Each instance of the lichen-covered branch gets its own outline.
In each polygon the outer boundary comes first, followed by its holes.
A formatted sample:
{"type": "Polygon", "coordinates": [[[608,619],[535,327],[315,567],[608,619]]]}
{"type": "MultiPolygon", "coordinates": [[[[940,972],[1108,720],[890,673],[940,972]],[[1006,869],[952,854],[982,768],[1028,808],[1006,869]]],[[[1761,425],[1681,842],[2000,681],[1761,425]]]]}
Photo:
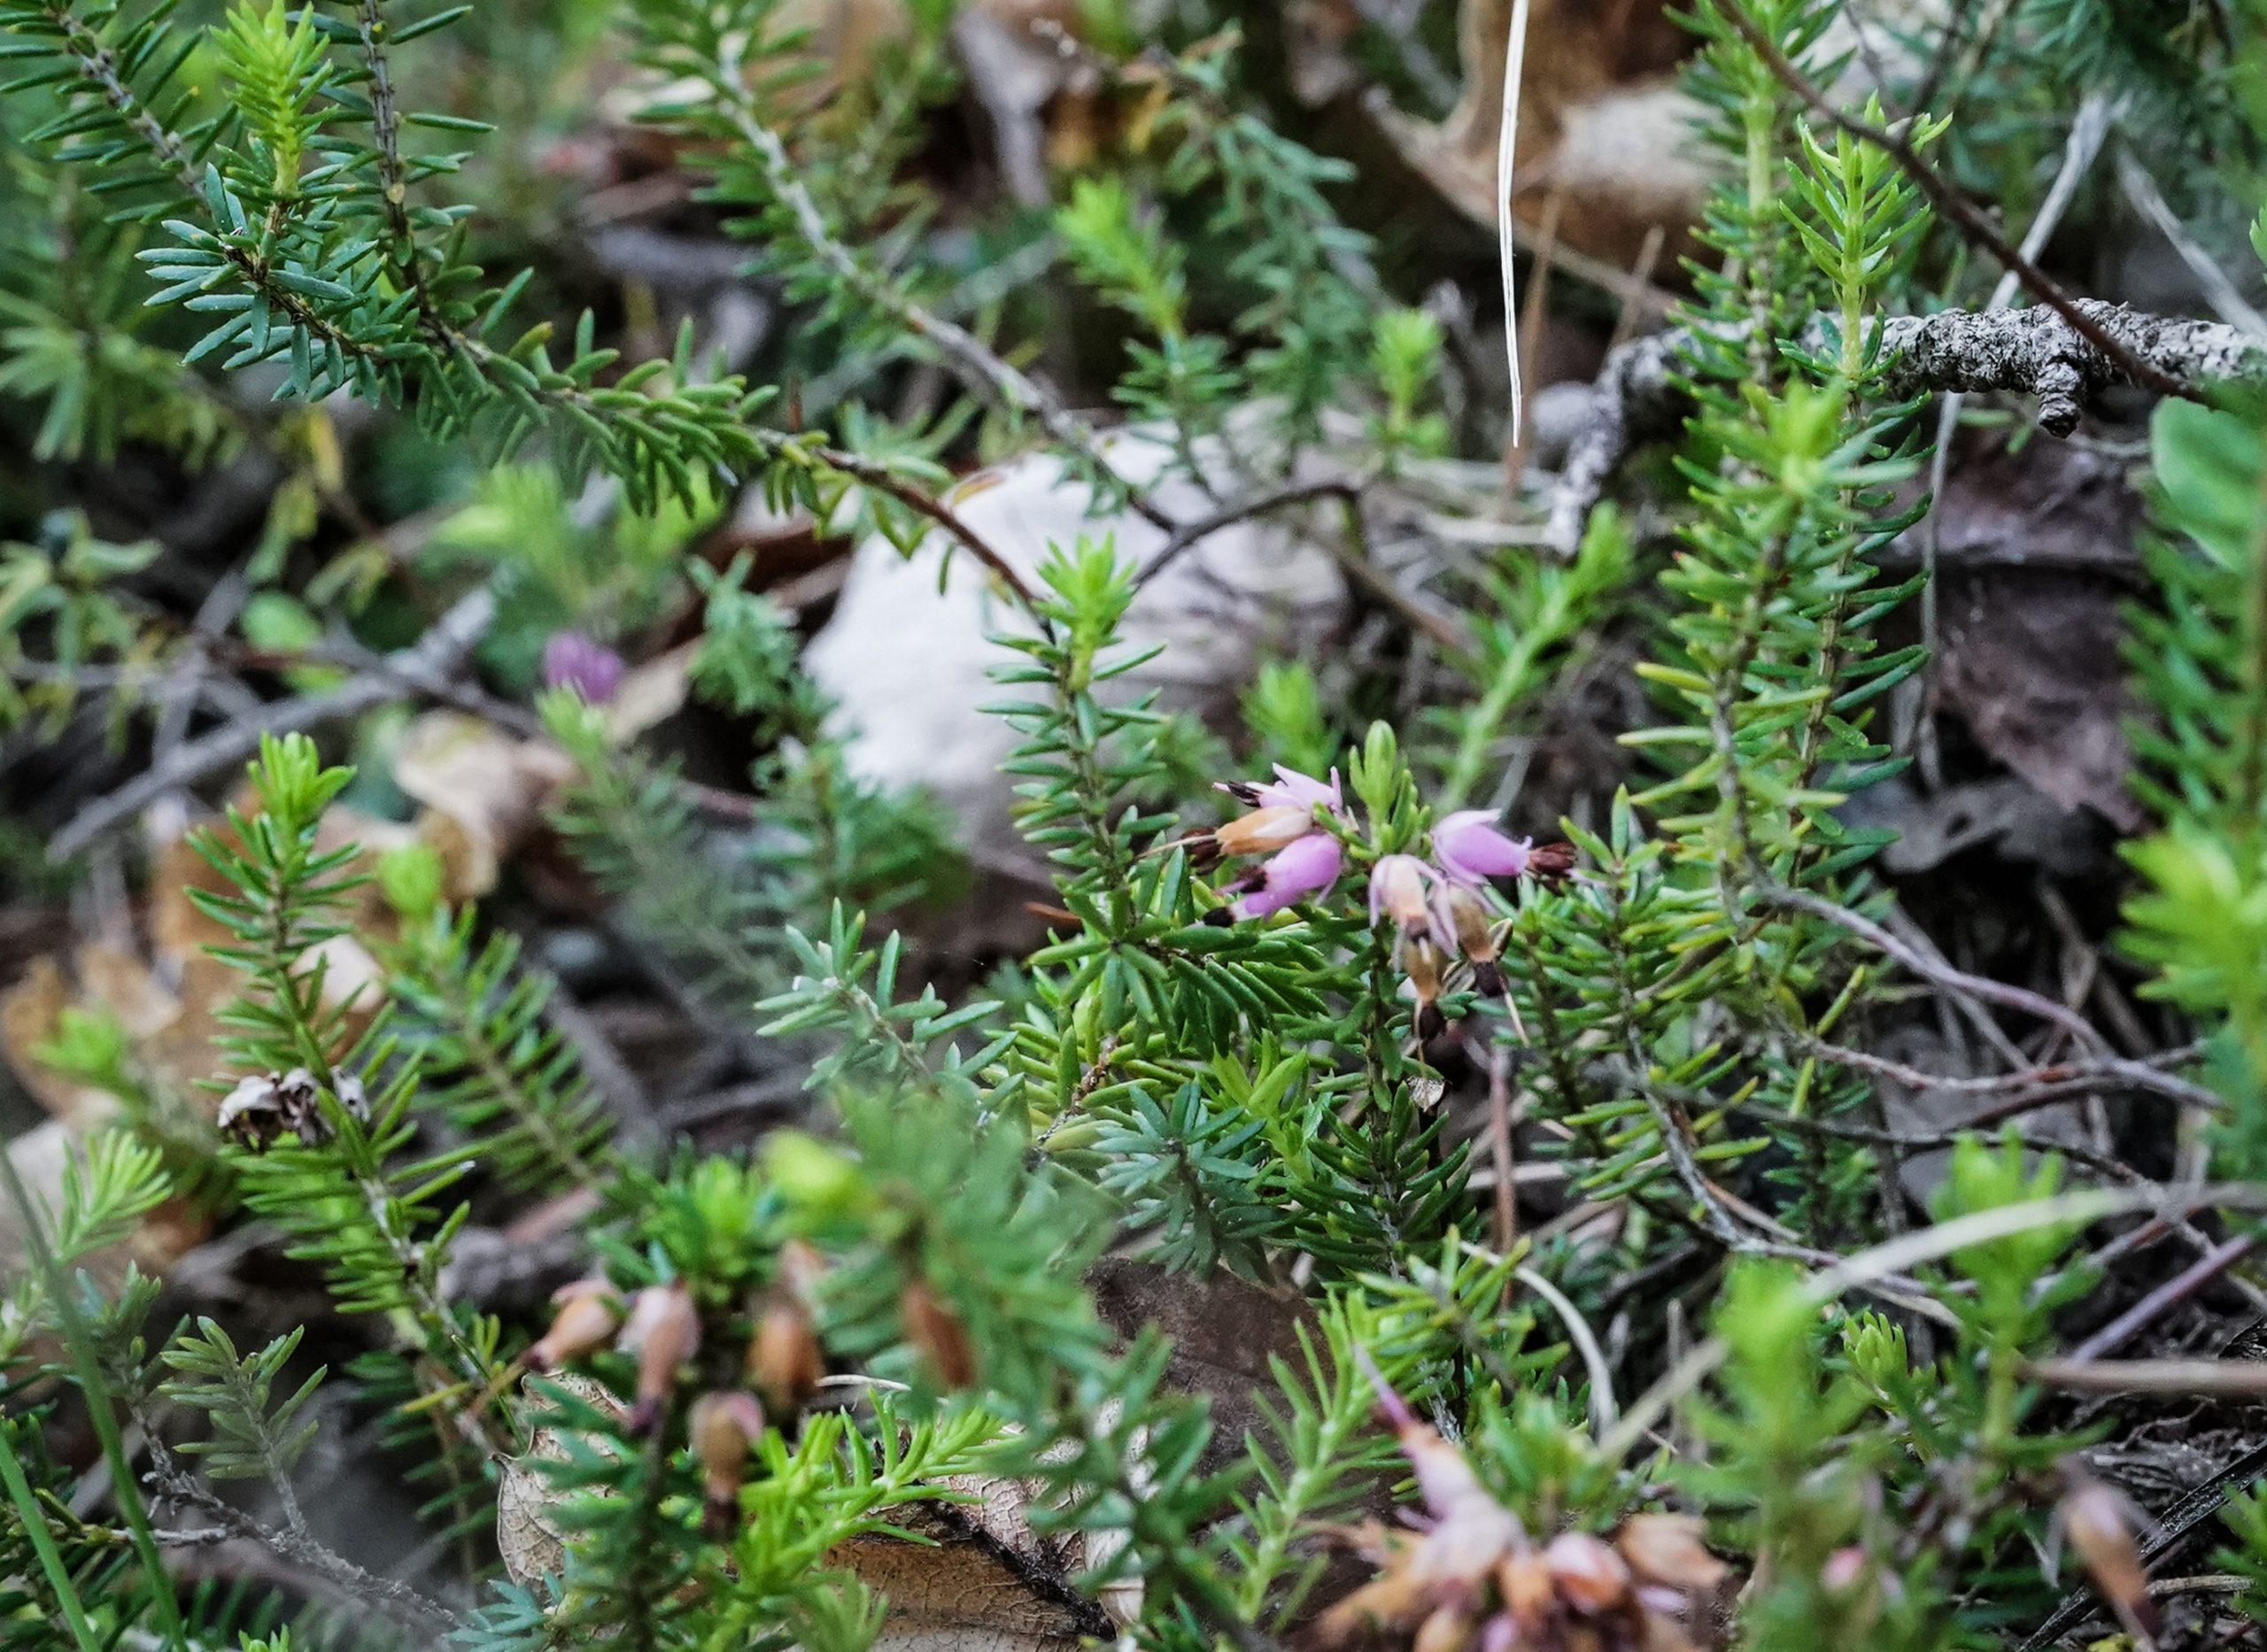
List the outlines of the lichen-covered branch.
{"type": "MultiPolygon", "coordinates": [[[[1946,311],[1926,316],[1890,318],[1884,325],[1883,349],[1896,357],[1884,385],[1892,397],[2004,390],[2037,397],[2040,428],[2057,436],[2073,432],[2085,408],[2108,389],[2134,382],[2120,364],[2052,310],[2043,306],[1998,312],[1946,311]]],[[[1635,446],[1675,431],[1691,404],[1680,378],[1689,329],[1673,328],[1623,345],[1611,354],[1595,385],[1591,407],[1568,451],[1551,504],[1546,542],[1559,553],[1570,555],[1613,472],[1635,446]]],[[[2231,325],[2148,314],[2097,300],[2077,300],[2086,319],[2132,356],[2193,395],[2215,382],[2267,374],[2267,354],[2231,325]]]]}

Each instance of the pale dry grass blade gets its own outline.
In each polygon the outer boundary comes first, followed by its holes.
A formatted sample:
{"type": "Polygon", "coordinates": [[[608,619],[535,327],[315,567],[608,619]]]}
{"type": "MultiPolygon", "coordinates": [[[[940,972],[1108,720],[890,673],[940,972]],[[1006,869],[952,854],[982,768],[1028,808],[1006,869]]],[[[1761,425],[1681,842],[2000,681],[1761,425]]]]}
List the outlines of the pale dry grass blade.
{"type": "Polygon", "coordinates": [[[1512,207],[1517,127],[1529,0],[1514,0],[1508,33],[1497,174],[1497,231],[1504,298],[1504,328],[1509,373],[1509,444],[1516,448],[1520,439],[1523,404],[1514,269],[1514,235],[1512,207]]]}

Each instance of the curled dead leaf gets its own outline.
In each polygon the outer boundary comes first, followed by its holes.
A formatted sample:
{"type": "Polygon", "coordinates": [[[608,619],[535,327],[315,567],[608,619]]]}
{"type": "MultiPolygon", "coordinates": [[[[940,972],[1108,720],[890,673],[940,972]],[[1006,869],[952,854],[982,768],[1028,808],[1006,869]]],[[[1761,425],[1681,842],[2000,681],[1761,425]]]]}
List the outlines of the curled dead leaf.
{"type": "MultiPolygon", "coordinates": [[[[538,1463],[570,1461],[569,1430],[561,1425],[535,1427],[526,1452],[499,1463],[497,1516],[498,1545],[507,1571],[515,1583],[530,1587],[564,1572],[567,1534],[553,1514],[562,1497],[538,1463]]],[[[621,1417],[626,1410],[618,1398],[595,1380],[571,1374],[547,1374],[539,1379],[611,1416],[621,1417]]],[[[547,1416],[557,1424],[560,1419],[543,1399],[541,1389],[522,1379],[522,1391],[538,1420],[547,1416]]]]}
{"type": "Polygon", "coordinates": [[[536,825],[556,791],[573,774],[571,760],[548,743],[521,739],[478,718],[451,711],[435,711],[418,717],[405,731],[395,753],[395,780],[403,791],[424,807],[414,833],[439,853],[445,873],[445,892],[453,901],[479,898],[493,889],[506,858],[536,825]]]}
{"type": "MultiPolygon", "coordinates": [[[[1605,9],[1578,0],[1532,0],[1519,108],[1513,212],[1520,224],[1535,228],[1559,198],[1556,234],[1567,245],[1624,267],[1633,264],[1654,227],[1667,232],[1674,253],[1714,179],[1703,148],[1691,140],[1700,106],[1679,86],[1673,72],[1693,42],[1656,2],[1605,9]]],[[[1465,0],[1458,19],[1465,89],[1455,107],[1438,124],[1421,122],[1381,104],[1380,121],[1405,159],[1462,212],[1489,228],[1497,223],[1496,174],[1512,0],[1465,0]]]]}

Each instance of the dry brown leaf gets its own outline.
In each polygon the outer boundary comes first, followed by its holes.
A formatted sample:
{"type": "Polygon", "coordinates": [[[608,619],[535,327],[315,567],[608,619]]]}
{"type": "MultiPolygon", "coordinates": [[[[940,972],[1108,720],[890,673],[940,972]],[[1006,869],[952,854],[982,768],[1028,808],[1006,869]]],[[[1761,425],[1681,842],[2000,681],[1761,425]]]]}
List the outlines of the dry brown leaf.
{"type": "Polygon", "coordinates": [[[424,809],[414,834],[435,848],[444,862],[446,893],[453,901],[476,899],[493,889],[506,858],[537,823],[555,791],[573,773],[571,760],[548,743],[520,739],[478,718],[451,711],[433,711],[418,717],[404,733],[395,756],[395,782],[424,809]]]}
{"type": "Polygon", "coordinates": [[[0,995],[0,1052],[22,1086],[53,1119],[81,1131],[115,1109],[115,1102],[108,1094],[59,1074],[35,1059],[32,1052],[53,1036],[62,1010],[77,1003],[79,995],[59,960],[51,954],[33,958],[21,977],[0,995]]]}
{"type": "Polygon", "coordinates": [[[604,708],[608,737],[617,745],[628,745],[683,709],[689,694],[689,669],[702,644],[696,638],[645,662],[627,672],[604,708]]]}
{"type": "MultiPolygon", "coordinates": [[[[145,1274],[160,1274],[210,1234],[210,1223],[178,1200],[166,1201],[146,1216],[123,1241],[81,1258],[78,1262],[105,1289],[115,1289],[130,1261],[145,1274]]],[[[35,1206],[44,1213],[45,1231],[52,1235],[54,1214],[62,1208],[66,1169],[74,1158],[82,1156],[91,1123],[54,1119],[19,1135],[5,1145],[12,1170],[35,1206]]],[[[12,1277],[30,1264],[30,1255],[20,1209],[12,1199],[0,1199],[0,1277],[12,1277]]]]}
{"type": "MultiPolygon", "coordinates": [[[[1138,1584],[1110,1591],[1101,1605],[1079,1594],[1070,1579],[1087,1566],[1087,1549],[1079,1533],[1053,1541],[1033,1532],[1029,1487],[999,1477],[956,1476],[940,1482],[960,1500],[915,1503],[892,1512],[891,1522],[920,1540],[875,1534],[850,1540],[830,1552],[829,1562],[847,1568],[888,1602],[887,1617],[874,1644],[882,1652],[1069,1652],[1087,1637],[1110,1638],[1139,1606],[1138,1584]]],[[[497,1539],[507,1573],[524,1587],[563,1571],[568,1537],[552,1512],[561,1496],[537,1463],[570,1459],[567,1433],[555,1426],[538,1426],[525,1454],[502,1463],[499,1488],[497,1539]]],[[[553,1374],[541,1378],[618,1417],[627,1414],[618,1397],[588,1378],[553,1374]]],[[[540,1407],[539,1391],[522,1379],[530,1404],[540,1407]]]]}
{"type": "Polygon", "coordinates": [[[1319,1332],[1312,1307],[1294,1291],[1260,1286],[1222,1270],[1201,1278],[1169,1271],[1151,1262],[1114,1256],[1097,1262],[1086,1276],[1100,1316],[1119,1337],[1130,1339],[1148,1326],[1169,1336],[1173,1348],[1164,1381],[1173,1389],[1209,1398],[1216,1424],[1213,1440],[1199,1466],[1209,1472],[1241,1455],[1247,1433],[1267,1437],[1260,1398],[1276,1392],[1270,1360],[1304,1365],[1298,1329],[1319,1332]]]}
{"type": "MultiPolygon", "coordinates": [[[[538,1461],[567,1462],[571,1460],[568,1431],[554,1427],[537,1427],[525,1454],[501,1461],[498,1490],[497,1535],[499,1552],[508,1576],[525,1587],[563,1572],[566,1555],[566,1534],[549,1511],[561,1497],[543,1471],[534,1465],[538,1461]]],[[[591,1379],[570,1374],[547,1374],[540,1378],[522,1378],[522,1390],[539,1417],[550,1411],[534,1381],[553,1385],[591,1405],[617,1417],[626,1412],[620,1401],[604,1386],[591,1379]]]]}
{"type": "Polygon", "coordinates": [[[1109,1640],[1124,1619],[1108,1609],[1138,1605],[1138,1595],[1097,1605],[1070,1582],[1087,1564],[1083,1539],[1076,1533],[1055,1542],[1034,1533],[1030,1518],[1030,1489],[1019,1481],[994,1477],[956,1476],[940,1483],[969,1501],[911,1504],[892,1515],[894,1524],[928,1540],[917,1543],[884,1536],[862,1537],[839,1546],[830,1556],[887,1600],[888,1614],[874,1645],[883,1652],[1051,1652],[1077,1646],[1086,1636],[1109,1640]]]}
{"type": "MultiPolygon", "coordinates": [[[[1701,112],[1671,73],[1693,43],[1657,0],[1603,8],[1582,0],[1533,0],[1519,108],[1513,213],[1527,228],[1540,224],[1552,196],[1561,197],[1556,234],[1577,251],[1627,266],[1635,261],[1652,227],[1667,232],[1673,255],[1714,177],[1691,130],[1701,112]]],[[[1422,122],[1381,105],[1380,120],[1405,159],[1467,217],[1492,229],[1497,222],[1497,167],[1512,0],[1466,0],[1458,17],[1465,90],[1455,108],[1438,124],[1422,122]]]]}

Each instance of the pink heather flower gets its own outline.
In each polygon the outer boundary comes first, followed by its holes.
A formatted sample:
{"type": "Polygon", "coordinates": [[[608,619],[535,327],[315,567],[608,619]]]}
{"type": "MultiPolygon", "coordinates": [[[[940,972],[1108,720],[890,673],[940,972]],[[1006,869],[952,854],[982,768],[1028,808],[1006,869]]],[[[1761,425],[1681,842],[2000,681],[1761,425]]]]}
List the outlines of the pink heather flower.
{"type": "Polygon", "coordinates": [[[1453,882],[1478,886],[1491,877],[1519,876],[1528,870],[1532,856],[1532,839],[1513,839],[1496,827],[1497,815],[1492,810],[1478,809],[1452,813],[1434,827],[1432,839],[1435,858],[1442,871],[1453,882]]]}
{"type": "Polygon", "coordinates": [[[1271,853],[1319,830],[1310,811],[1288,807],[1273,806],[1256,809],[1213,830],[1210,836],[1212,847],[1222,856],[1238,856],[1255,853],[1271,853]]]}
{"type": "Polygon", "coordinates": [[[1342,845],[1328,832],[1318,831],[1301,838],[1275,853],[1261,867],[1261,888],[1242,896],[1234,904],[1233,912],[1239,918],[1265,917],[1306,898],[1326,892],[1336,882],[1342,866],[1342,845]]]}
{"type": "Polygon", "coordinates": [[[1327,783],[1278,764],[1273,767],[1277,780],[1272,783],[1233,782],[1220,784],[1216,787],[1253,807],[1289,807],[1310,813],[1319,805],[1326,807],[1333,813],[1343,814],[1344,807],[1338,769],[1333,767],[1327,783]]]}
{"type": "Polygon", "coordinates": [[[1441,880],[1441,874],[1424,861],[1405,853],[1381,856],[1373,868],[1368,894],[1372,922],[1389,915],[1404,938],[1428,937],[1450,954],[1455,952],[1454,927],[1430,893],[1441,880]]]}
{"type": "Polygon", "coordinates": [[[545,688],[573,687],[585,701],[595,706],[608,701],[617,690],[626,669],[621,655],[581,632],[563,630],[553,634],[545,645],[541,664],[542,678],[545,688]]]}
{"type": "Polygon", "coordinates": [[[1257,788],[1260,801],[1270,804],[1281,804],[1311,809],[1318,805],[1325,806],[1334,813],[1344,812],[1338,769],[1333,767],[1327,783],[1278,764],[1273,767],[1278,781],[1257,788]]]}

